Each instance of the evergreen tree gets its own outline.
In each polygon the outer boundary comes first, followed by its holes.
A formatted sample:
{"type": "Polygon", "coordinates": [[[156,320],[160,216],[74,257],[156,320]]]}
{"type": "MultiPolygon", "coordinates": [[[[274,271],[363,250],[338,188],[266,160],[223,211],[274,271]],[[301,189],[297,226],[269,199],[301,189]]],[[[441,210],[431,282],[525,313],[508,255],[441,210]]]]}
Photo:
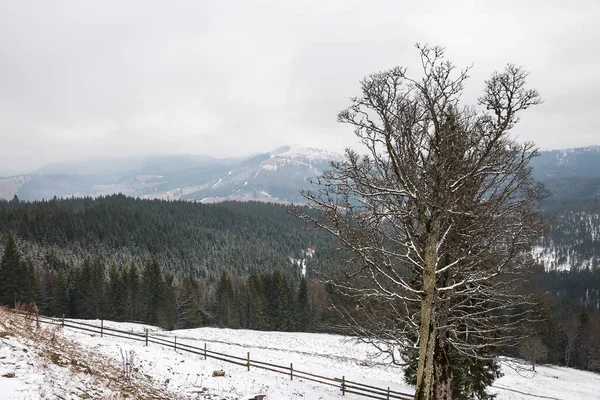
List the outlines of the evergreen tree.
{"type": "Polygon", "coordinates": [[[6,241],[3,256],[0,262],[0,300],[4,305],[15,306],[18,301],[22,301],[24,296],[24,289],[27,285],[26,278],[26,271],[17,244],[13,235],[9,233],[6,236],[6,241]]]}
{"type": "Polygon", "coordinates": [[[60,317],[64,315],[69,316],[69,306],[68,287],[64,271],[63,269],[58,269],[56,276],[56,280],[53,303],[52,302],[53,315],[60,317]]]}
{"type": "Polygon", "coordinates": [[[236,325],[247,329],[249,326],[248,316],[249,298],[249,293],[248,286],[246,281],[240,278],[241,282],[234,287],[235,297],[235,303],[237,307],[236,314],[238,318],[236,325]]]}
{"type": "Polygon", "coordinates": [[[215,317],[220,326],[235,328],[237,325],[238,319],[237,316],[237,306],[235,300],[235,295],[232,282],[231,277],[226,271],[223,271],[219,280],[215,294],[215,317]]]}
{"type": "Polygon", "coordinates": [[[158,313],[159,317],[159,322],[161,326],[168,330],[172,330],[176,328],[177,313],[176,298],[176,286],[175,277],[172,272],[165,272],[164,277],[164,281],[161,301],[158,313]]]}
{"type": "Polygon", "coordinates": [[[141,289],[140,304],[142,311],[142,317],[145,322],[152,324],[157,324],[158,320],[158,313],[163,296],[164,281],[163,280],[161,269],[157,261],[153,259],[149,259],[146,263],[142,274],[141,289]]]}
{"type": "Polygon", "coordinates": [[[246,311],[247,313],[248,328],[256,330],[268,330],[270,325],[266,309],[266,299],[265,297],[263,283],[258,275],[253,272],[248,279],[247,290],[248,298],[246,311]]]}
{"type": "Polygon", "coordinates": [[[200,288],[197,279],[188,273],[177,288],[176,297],[176,311],[177,319],[176,326],[182,328],[192,328],[200,326],[202,322],[202,309],[200,299],[200,288]]]}
{"type": "Polygon", "coordinates": [[[105,287],[106,283],[104,266],[98,257],[94,257],[85,259],[83,264],[79,271],[77,279],[77,295],[76,306],[78,316],[82,318],[100,319],[104,317],[105,299],[105,287]]]}
{"type": "Polygon", "coordinates": [[[123,280],[125,293],[126,315],[131,321],[135,321],[139,319],[139,313],[138,309],[140,290],[140,277],[137,268],[132,261],[129,268],[123,272],[123,280]]]}
{"type": "Polygon", "coordinates": [[[127,316],[126,305],[126,291],[125,282],[122,275],[116,266],[114,260],[110,265],[108,271],[108,281],[106,295],[107,318],[113,320],[122,320],[127,316]]]}
{"type": "Polygon", "coordinates": [[[304,332],[308,331],[309,326],[311,317],[311,312],[309,303],[307,282],[304,276],[300,281],[297,300],[297,304],[298,312],[297,310],[298,320],[297,329],[304,332]]]}
{"type": "Polygon", "coordinates": [[[280,269],[278,269],[273,272],[271,280],[271,289],[273,293],[272,300],[272,318],[273,328],[278,331],[291,331],[295,330],[296,320],[296,303],[293,289],[289,284],[287,279],[280,269]]]}
{"type": "Polygon", "coordinates": [[[36,275],[35,271],[35,267],[32,259],[29,256],[22,266],[22,271],[24,274],[23,285],[23,301],[28,302],[26,303],[38,302],[40,298],[40,289],[38,281],[36,275]]]}

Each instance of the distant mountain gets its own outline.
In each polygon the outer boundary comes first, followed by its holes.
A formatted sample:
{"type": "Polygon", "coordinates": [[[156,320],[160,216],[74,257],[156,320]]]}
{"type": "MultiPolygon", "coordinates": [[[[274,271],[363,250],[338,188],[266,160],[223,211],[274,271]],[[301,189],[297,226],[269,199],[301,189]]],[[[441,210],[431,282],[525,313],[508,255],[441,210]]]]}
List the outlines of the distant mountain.
{"type": "Polygon", "coordinates": [[[600,177],[600,146],[591,146],[587,147],[561,150],[555,150],[542,152],[541,155],[533,160],[534,174],[536,178],[542,181],[557,179],[576,177],[600,177]]]}
{"type": "Polygon", "coordinates": [[[551,194],[544,206],[545,214],[552,229],[535,249],[535,253],[547,270],[557,271],[580,270],[593,270],[600,269],[600,146],[588,147],[544,152],[532,162],[535,177],[546,185],[551,194]]]}
{"type": "Polygon", "coordinates": [[[318,149],[287,146],[251,158],[234,166],[225,174],[212,181],[205,187],[193,192],[182,195],[182,199],[206,202],[216,202],[226,200],[252,200],[278,202],[303,202],[299,191],[308,187],[308,179],[319,175],[329,167],[331,161],[341,159],[341,155],[318,149]]]}
{"type": "Polygon", "coordinates": [[[22,200],[38,200],[56,197],[94,197],[120,193],[134,197],[211,202],[230,200],[252,200],[276,202],[302,202],[299,189],[307,187],[307,179],[320,173],[327,168],[331,160],[341,158],[338,154],[319,149],[294,146],[287,146],[262,154],[240,158],[218,158],[186,155],[110,158],[100,158],[81,161],[50,164],[26,176],[0,179],[0,198],[12,199],[15,194],[22,200]]]}
{"type": "Polygon", "coordinates": [[[543,182],[552,194],[551,202],[556,202],[599,198],[600,194],[600,145],[580,148],[542,152],[540,156],[534,159],[532,163],[535,178],[543,182]]]}

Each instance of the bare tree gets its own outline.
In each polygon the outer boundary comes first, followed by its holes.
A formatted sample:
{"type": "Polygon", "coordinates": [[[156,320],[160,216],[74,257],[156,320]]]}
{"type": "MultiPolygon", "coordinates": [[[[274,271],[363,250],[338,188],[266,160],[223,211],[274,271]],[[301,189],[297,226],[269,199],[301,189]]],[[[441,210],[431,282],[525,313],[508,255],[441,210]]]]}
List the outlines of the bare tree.
{"type": "Polygon", "coordinates": [[[528,315],[527,298],[518,294],[519,275],[527,268],[530,243],[543,231],[536,212],[545,193],[543,187],[532,179],[529,161],[538,154],[533,144],[515,142],[508,133],[518,121],[520,112],[539,102],[537,91],[525,88],[526,71],[509,64],[503,73],[495,73],[487,82],[478,106],[461,107],[460,98],[469,69],[458,71],[453,64],[445,60],[443,48],[417,45],[422,63],[422,78],[411,78],[404,68],[398,67],[366,77],[361,82],[362,95],[352,99],[352,105],[338,115],[339,122],[351,125],[369,152],[363,157],[348,148],[344,162],[332,162],[332,169],[314,180],[321,188],[316,192],[303,192],[310,203],[322,211],[322,218],[301,217],[336,236],[342,249],[349,255],[342,276],[332,276],[327,285],[338,299],[337,307],[356,334],[390,356],[393,362],[402,362],[411,354],[417,355],[415,399],[452,399],[452,356],[468,360],[488,360],[499,347],[509,345],[519,334],[518,326],[528,315]]]}
{"type": "Polygon", "coordinates": [[[560,331],[564,334],[565,342],[565,353],[564,358],[565,366],[569,367],[571,365],[571,361],[575,347],[575,345],[580,335],[581,323],[580,319],[576,316],[571,316],[570,318],[560,321],[559,326],[560,331]]]}
{"type": "Polygon", "coordinates": [[[521,341],[520,348],[520,353],[524,360],[531,363],[534,372],[537,364],[546,360],[548,354],[548,350],[547,348],[539,337],[529,337],[521,341]]]}
{"type": "Polygon", "coordinates": [[[588,352],[588,369],[592,371],[600,371],[600,341],[597,339],[600,338],[600,316],[596,314],[591,314],[589,324],[590,328],[589,329],[588,352]]]}

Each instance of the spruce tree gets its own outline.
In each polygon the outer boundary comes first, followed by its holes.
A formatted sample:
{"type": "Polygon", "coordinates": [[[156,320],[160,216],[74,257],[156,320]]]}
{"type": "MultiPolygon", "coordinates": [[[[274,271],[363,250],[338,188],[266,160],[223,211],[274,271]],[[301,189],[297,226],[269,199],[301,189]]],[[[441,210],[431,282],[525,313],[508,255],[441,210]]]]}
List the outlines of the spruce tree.
{"type": "Polygon", "coordinates": [[[272,316],[273,328],[278,331],[291,331],[295,330],[296,320],[295,316],[296,312],[294,292],[287,279],[280,269],[278,269],[273,272],[271,281],[273,293],[272,302],[272,316]]]}
{"type": "Polygon", "coordinates": [[[157,261],[153,259],[149,259],[146,263],[142,274],[141,289],[140,304],[142,311],[142,317],[145,322],[152,324],[157,324],[158,320],[158,311],[160,307],[163,296],[164,283],[161,269],[157,261]]]}
{"type": "Polygon", "coordinates": [[[119,321],[124,319],[127,315],[126,306],[126,296],[125,283],[122,275],[116,266],[114,260],[110,265],[108,271],[108,281],[106,295],[106,305],[107,311],[106,318],[119,321]]]}
{"type": "Polygon", "coordinates": [[[92,258],[86,258],[77,275],[77,298],[76,303],[77,313],[80,318],[100,319],[104,317],[105,299],[105,287],[106,283],[104,265],[97,256],[92,258]]]}
{"type": "Polygon", "coordinates": [[[247,308],[247,314],[248,328],[256,330],[265,330],[269,329],[269,321],[266,309],[266,299],[265,297],[263,283],[258,275],[253,272],[248,279],[247,290],[248,295],[247,308]]]}
{"type": "Polygon", "coordinates": [[[36,276],[34,262],[29,256],[24,262],[22,266],[22,273],[24,274],[23,285],[23,301],[29,303],[38,302],[40,298],[40,289],[37,277],[36,276]]]}
{"type": "Polygon", "coordinates": [[[52,304],[53,314],[58,317],[65,316],[69,316],[69,307],[68,286],[64,271],[62,268],[58,270],[56,276],[56,282],[54,290],[54,296],[52,304]]]}
{"type": "Polygon", "coordinates": [[[200,326],[202,322],[202,309],[200,299],[200,287],[197,279],[191,275],[186,275],[178,287],[176,294],[176,303],[177,327],[188,328],[192,328],[200,326]]]}
{"type": "Polygon", "coordinates": [[[139,312],[140,280],[138,270],[134,262],[131,262],[129,268],[123,272],[123,278],[125,293],[126,310],[127,318],[132,321],[135,321],[139,319],[139,312]]]}
{"type": "Polygon", "coordinates": [[[6,241],[3,256],[0,262],[0,300],[4,305],[15,306],[17,302],[23,300],[24,290],[26,286],[26,273],[17,244],[13,235],[9,233],[6,236],[6,241]]]}
{"type": "Polygon", "coordinates": [[[235,300],[235,295],[230,275],[225,271],[223,271],[219,280],[215,294],[215,317],[220,326],[235,328],[237,320],[237,308],[235,300]]]}
{"type": "Polygon", "coordinates": [[[311,312],[309,303],[308,292],[308,288],[306,278],[303,277],[300,282],[298,293],[297,302],[297,310],[298,318],[297,329],[304,332],[308,330],[310,322],[311,316],[311,312]]]}
{"type": "Polygon", "coordinates": [[[162,327],[168,330],[172,330],[176,328],[177,311],[176,302],[176,286],[175,277],[173,273],[169,271],[164,274],[163,294],[161,300],[158,315],[159,322],[162,327]]]}

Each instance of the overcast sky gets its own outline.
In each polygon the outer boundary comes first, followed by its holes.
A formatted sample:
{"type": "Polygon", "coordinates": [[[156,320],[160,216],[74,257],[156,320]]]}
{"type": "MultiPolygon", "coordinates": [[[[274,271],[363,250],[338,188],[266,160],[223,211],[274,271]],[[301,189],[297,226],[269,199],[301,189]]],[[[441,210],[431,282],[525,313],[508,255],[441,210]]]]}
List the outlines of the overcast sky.
{"type": "Polygon", "coordinates": [[[0,175],[28,172],[50,162],[92,157],[149,154],[204,154],[216,156],[235,156],[270,150],[284,144],[297,144],[336,150],[356,143],[351,128],[336,123],[336,113],[349,104],[349,97],[359,94],[359,80],[367,74],[399,65],[406,66],[418,76],[416,42],[447,47],[447,57],[459,66],[474,64],[465,99],[475,99],[487,77],[510,61],[530,70],[530,85],[538,89],[546,103],[526,112],[516,132],[522,140],[534,140],[542,150],[600,144],[599,114],[600,106],[600,1],[398,1],[328,1],[105,1],[24,1],[0,0],[0,175]]]}

